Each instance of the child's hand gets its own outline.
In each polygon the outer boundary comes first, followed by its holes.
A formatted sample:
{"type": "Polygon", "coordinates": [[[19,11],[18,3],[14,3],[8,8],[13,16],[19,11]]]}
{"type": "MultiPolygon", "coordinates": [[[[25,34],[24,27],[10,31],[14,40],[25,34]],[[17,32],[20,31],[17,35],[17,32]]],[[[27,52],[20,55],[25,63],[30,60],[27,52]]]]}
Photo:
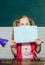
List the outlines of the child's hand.
{"type": "Polygon", "coordinates": [[[16,41],[12,40],[10,44],[10,46],[11,48],[16,47],[16,41]]]}
{"type": "Polygon", "coordinates": [[[16,55],[17,54],[16,43],[13,39],[10,44],[11,50],[14,55],[16,55]]]}
{"type": "Polygon", "coordinates": [[[36,51],[38,54],[41,50],[41,42],[43,42],[39,39],[36,39],[35,43],[36,41],[36,51]]]}
{"type": "Polygon", "coordinates": [[[36,45],[41,45],[41,40],[40,39],[36,39],[35,43],[36,41],[36,45]]]}

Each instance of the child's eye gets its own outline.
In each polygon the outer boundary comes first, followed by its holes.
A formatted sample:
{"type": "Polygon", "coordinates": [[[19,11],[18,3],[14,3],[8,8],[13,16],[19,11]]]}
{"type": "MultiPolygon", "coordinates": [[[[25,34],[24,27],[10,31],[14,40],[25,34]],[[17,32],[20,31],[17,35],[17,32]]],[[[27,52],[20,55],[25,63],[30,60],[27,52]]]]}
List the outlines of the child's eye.
{"type": "Polygon", "coordinates": [[[26,25],[29,25],[29,23],[26,23],[26,25]]]}
{"type": "Polygon", "coordinates": [[[20,25],[25,25],[23,23],[20,25]]]}

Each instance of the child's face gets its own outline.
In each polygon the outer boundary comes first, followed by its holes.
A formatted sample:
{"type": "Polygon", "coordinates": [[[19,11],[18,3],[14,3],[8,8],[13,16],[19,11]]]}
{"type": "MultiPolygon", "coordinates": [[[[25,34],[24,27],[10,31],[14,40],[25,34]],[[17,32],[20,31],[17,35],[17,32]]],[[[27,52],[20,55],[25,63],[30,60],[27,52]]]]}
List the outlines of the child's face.
{"type": "Polygon", "coordinates": [[[19,20],[18,26],[30,26],[30,23],[28,18],[26,17],[22,18],[19,20]]]}

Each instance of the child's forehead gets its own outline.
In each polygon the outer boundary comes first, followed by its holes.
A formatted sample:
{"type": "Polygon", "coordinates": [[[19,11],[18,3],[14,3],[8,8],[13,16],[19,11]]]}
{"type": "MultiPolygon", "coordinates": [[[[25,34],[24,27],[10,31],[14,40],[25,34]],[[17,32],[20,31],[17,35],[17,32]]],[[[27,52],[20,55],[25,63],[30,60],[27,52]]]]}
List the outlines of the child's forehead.
{"type": "Polygon", "coordinates": [[[24,17],[19,20],[20,21],[29,21],[29,18],[28,17],[24,17]]]}

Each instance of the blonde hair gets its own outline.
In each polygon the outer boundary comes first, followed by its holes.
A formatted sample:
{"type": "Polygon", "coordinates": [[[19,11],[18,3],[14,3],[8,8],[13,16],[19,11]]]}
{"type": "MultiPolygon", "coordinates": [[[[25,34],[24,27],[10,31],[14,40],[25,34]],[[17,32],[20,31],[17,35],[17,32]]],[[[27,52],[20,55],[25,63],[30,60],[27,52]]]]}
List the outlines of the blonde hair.
{"type": "Polygon", "coordinates": [[[14,26],[18,26],[18,24],[20,20],[21,19],[25,17],[28,18],[29,21],[31,26],[35,25],[34,21],[30,18],[24,15],[24,16],[19,17],[17,20],[14,20],[13,25],[14,26]]]}

